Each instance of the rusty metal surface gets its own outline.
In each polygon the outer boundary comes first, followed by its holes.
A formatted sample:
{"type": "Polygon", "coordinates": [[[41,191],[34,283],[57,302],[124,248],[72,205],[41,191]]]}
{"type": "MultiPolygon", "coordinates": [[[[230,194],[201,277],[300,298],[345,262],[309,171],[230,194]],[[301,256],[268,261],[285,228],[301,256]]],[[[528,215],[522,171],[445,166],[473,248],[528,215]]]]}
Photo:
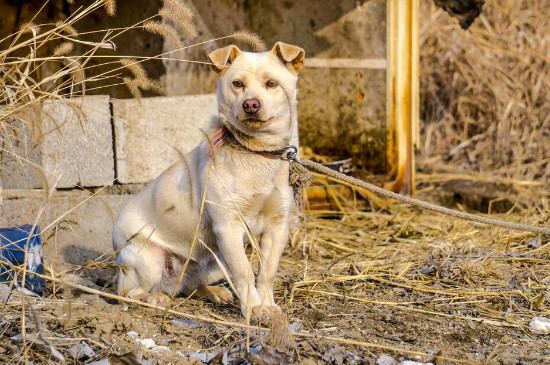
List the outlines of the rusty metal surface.
{"type": "Polygon", "coordinates": [[[387,92],[387,110],[388,140],[387,157],[390,168],[388,172],[396,178],[392,181],[386,184],[387,188],[398,193],[414,194],[414,145],[417,139],[418,127],[418,99],[419,77],[418,22],[419,0],[404,1],[394,0],[387,0],[387,13],[388,35],[387,39],[388,53],[387,92]]]}

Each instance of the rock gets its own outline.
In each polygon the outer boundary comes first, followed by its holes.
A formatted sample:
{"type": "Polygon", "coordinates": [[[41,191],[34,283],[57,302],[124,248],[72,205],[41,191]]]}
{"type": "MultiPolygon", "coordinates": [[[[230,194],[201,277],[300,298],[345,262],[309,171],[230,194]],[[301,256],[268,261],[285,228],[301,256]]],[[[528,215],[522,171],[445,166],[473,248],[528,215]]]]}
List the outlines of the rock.
{"type": "Polygon", "coordinates": [[[400,362],[396,365],[433,365],[433,363],[429,363],[419,362],[411,360],[405,360],[400,362]]]}
{"type": "Polygon", "coordinates": [[[383,354],[381,355],[380,355],[376,361],[376,365],[397,365],[397,360],[389,355],[383,354]]]}
{"type": "Polygon", "coordinates": [[[219,355],[219,351],[214,351],[206,353],[196,352],[191,352],[183,353],[179,351],[176,353],[182,357],[195,358],[199,360],[203,363],[208,364],[214,358],[219,355]]]}
{"type": "Polygon", "coordinates": [[[323,356],[323,360],[327,363],[338,365],[340,365],[358,362],[361,358],[357,355],[338,346],[335,346],[325,352],[323,356]]]}
{"type": "Polygon", "coordinates": [[[68,351],[72,358],[76,360],[86,359],[90,359],[96,355],[95,352],[86,342],[82,341],[82,342],[74,345],[68,349],[68,351]]]}
{"type": "Polygon", "coordinates": [[[420,273],[424,275],[428,275],[432,274],[436,272],[436,269],[431,265],[425,264],[421,266],[420,273]]]}
{"type": "Polygon", "coordinates": [[[91,363],[87,364],[90,365],[111,365],[111,363],[109,359],[104,359],[96,361],[95,361],[91,363]]]}
{"type": "Polygon", "coordinates": [[[550,319],[546,317],[538,316],[532,319],[529,324],[529,328],[534,332],[536,332],[544,334],[550,333],[550,319]]]}
{"type": "Polygon", "coordinates": [[[536,236],[536,237],[527,242],[527,247],[531,249],[535,249],[540,247],[542,243],[542,239],[541,236],[536,236]]]}

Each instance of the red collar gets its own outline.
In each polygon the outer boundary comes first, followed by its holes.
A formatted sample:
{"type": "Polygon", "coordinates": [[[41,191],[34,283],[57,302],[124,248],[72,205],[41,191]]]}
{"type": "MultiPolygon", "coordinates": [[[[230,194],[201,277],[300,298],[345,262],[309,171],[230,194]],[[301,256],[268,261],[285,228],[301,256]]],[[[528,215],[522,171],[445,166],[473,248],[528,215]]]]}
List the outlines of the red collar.
{"type": "MultiPolygon", "coordinates": [[[[227,127],[224,126],[211,136],[212,147],[209,153],[212,157],[216,153],[219,148],[223,145],[225,140],[233,135],[227,127]]],[[[241,145],[245,149],[255,154],[271,159],[280,159],[285,156],[288,151],[288,147],[280,150],[270,151],[253,151],[241,145]]]]}

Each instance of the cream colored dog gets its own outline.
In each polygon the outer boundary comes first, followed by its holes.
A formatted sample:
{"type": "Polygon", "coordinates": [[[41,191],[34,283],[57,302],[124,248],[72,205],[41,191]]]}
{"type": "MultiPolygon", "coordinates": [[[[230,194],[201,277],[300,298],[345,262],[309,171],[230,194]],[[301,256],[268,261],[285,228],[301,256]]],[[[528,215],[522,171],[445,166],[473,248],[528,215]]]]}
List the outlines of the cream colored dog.
{"type": "Polygon", "coordinates": [[[229,46],[212,52],[209,56],[215,71],[220,75],[217,92],[219,114],[205,134],[217,139],[207,138],[196,148],[165,171],[139,194],[131,198],[121,210],[114,228],[113,243],[120,269],[118,275],[118,294],[160,305],[166,306],[185,261],[191,256],[183,280],[176,292],[188,295],[194,291],[214,302],[229,301],[233,299],[231,292],[223,287],[209,285],[225,278],[216,257],[222,262],[230,276],[240,300],[242,314],[257,317],[268,315],[273,310],[281,311],[273,298],[273,286],[280,259],[288,238],[290,212],[294,208],[293,193],[289,183],[289,162],[279,159],[288,144],[297,142],[296,86],[298,73],[304,62],[304,49],[278,42],[271,51],[260,53],[243,52],[235,46],[229,46]],[[256,281],[250,263],[245,252],[246,228],[253,235],[260,238],[260,267],[256,281]],[[198,222],[197,247],[190,253],[198,222]],[[202,198],[206,188],[204,214],[200,217],[202,198]]]}

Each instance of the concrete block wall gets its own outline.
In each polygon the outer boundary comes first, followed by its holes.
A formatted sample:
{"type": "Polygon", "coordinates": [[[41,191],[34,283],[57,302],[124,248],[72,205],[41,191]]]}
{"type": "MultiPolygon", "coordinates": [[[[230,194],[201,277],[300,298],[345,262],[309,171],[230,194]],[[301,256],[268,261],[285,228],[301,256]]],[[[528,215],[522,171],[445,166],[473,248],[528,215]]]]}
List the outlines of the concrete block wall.
{"type": "MultiPolygon", "coordinates": [[[[102,256],[106,257],[112,252],[111,235],[117,212],[129,195],[119,195],[101,194],[90,198],[90,192],[83,190],[63,190],[54,192],[46,204],[46,208],[39,220],[38,226],[43,230],[42,236],[43,242],[43,254],[47,265],[57,271],[75,264],[84,264],[89,260],[94,260],[102,256]]],[[[3,191],[3,214],[0,226],[7,227],[14,225],[32,224],[38,215],[40,207],[45,199],[46,191],[41,189],[9,189],[3,191]]]]}
{"type": "Polygon", "coordinates": [[[25,117],[39,119],[34,123],[40,131],[32,133],[22,122],[16,122],[10,136],[3,136],[3,142],[16,146],[16,156],[4,153],[1,159],[0,172],[5,188],[12,189],[33,189],[50,186],[61,176],[57,188],[93,187],[113,184],[114,176],[114,165],[109,97],[98,95],[81,98],[75,98],[70,101],[45,101],[40,108],[33,109],[25,113],[25,117]]]}
{"type": "Polygon", "coordinates": [[[155,178],[182,155],[187,153],[196,146],[205,136],[202,131],[210,117],[217,114],[217,102],[214,94],[172,97],[149,98],[139,101],[134,99],[118,100],[112,100],[113,112],[113,120],[115,135],[116,163],[118,182],[122,184],[137,183],[145,183],[155,178]]]}
{"type": "Polygon", "coordinates": [[[45,204],[45,210],[39,220],[44,246],[46,264],[58,270],[73,264],[82,264],[112,252],[111,241],[112,228],[118,211],[130,194],[136,192],[179,158],[181,153],[186,153],[195,147],[204,136],[201,130],[218,111],[215,94],[202,95],[119,100],[111,100],[106,96],[91,96],[74,99],[69,103],[56,102],[44,102],[40,109],[43,135],[38,141],[33,140],[30,133],[22,123],[14,123],[14,129],[20,134],[0,136],[0,143],[17,143],[17,154],[25,159],[15,159],[10,155],[1,155],[0,176],[3,186],[0,215],[0,228],[33,223],[47,195],[47,188],[61,174],[58,188],[45,204]]]}

